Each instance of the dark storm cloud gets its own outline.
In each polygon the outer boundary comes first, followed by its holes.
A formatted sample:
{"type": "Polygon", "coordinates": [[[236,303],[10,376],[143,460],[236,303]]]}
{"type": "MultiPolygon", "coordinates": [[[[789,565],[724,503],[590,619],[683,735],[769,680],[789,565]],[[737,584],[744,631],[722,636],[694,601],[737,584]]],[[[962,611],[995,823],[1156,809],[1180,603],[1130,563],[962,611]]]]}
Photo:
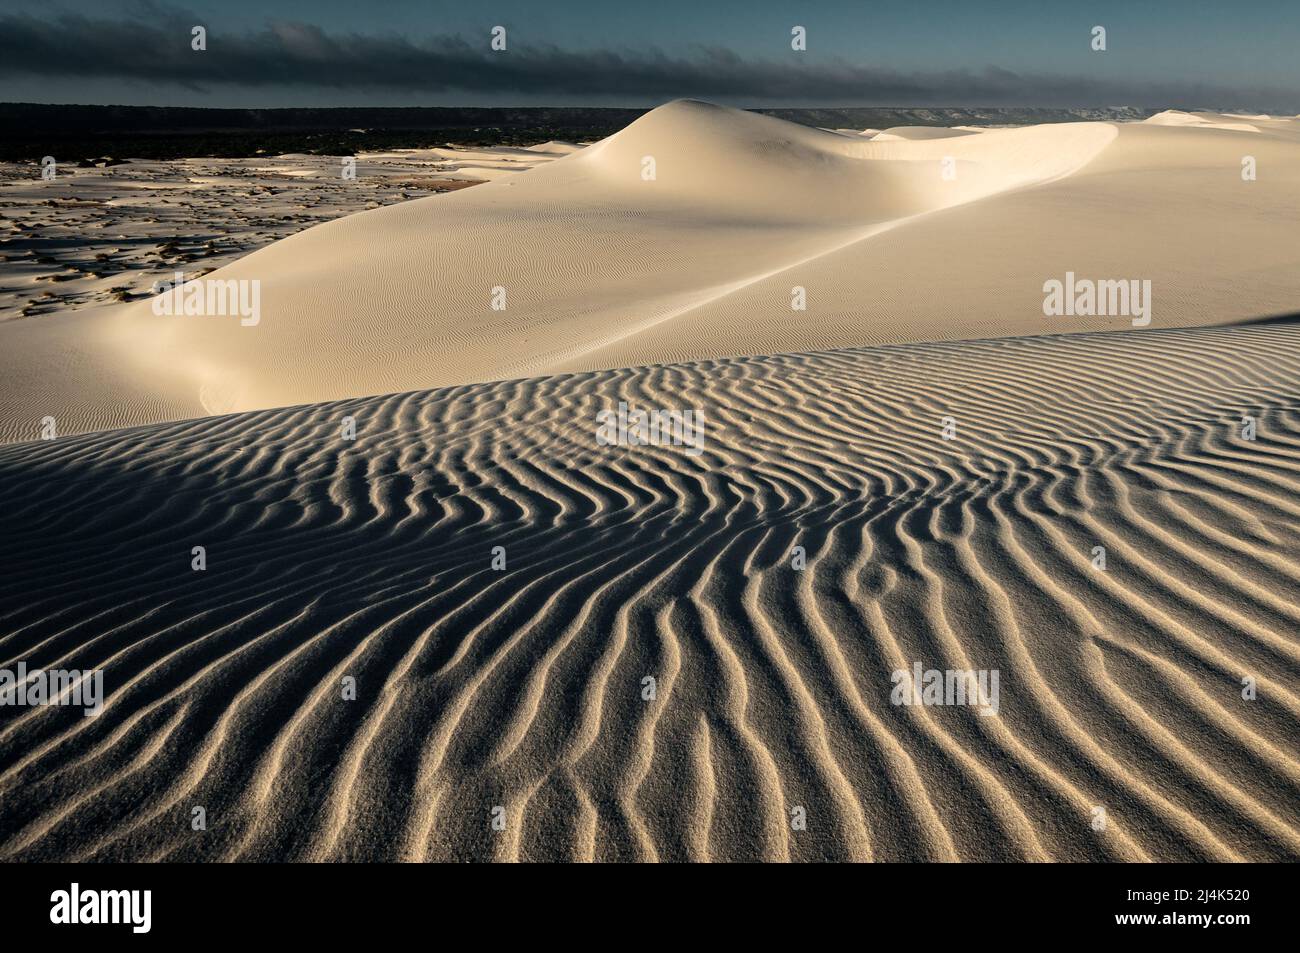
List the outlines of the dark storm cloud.
{"type": "Polygon", "coordinates": [[[1254,104],[1259,108],[1293,100],[1292,95],[1265,89],[1227,89],[1188,83],[1133,84],[1102,79],[1019,74],[999,67],[979,71],[901,72],[795,54],[781,60],[746,59],[723,47],[698,46],[685,56],[653,51],[573,51],[511,35],[508,53],[491,52],[488,34],[471,39],[451,34],[418,39],[403,36],[330,33],[304,22],[272,21],[260,31],[236,33],[209,32],[206,53],[190,50],[191,26],[202,21],[175,8],[145,3],[130,17],[107,19],[68,14],[46,18],[15,14],[0,16],[0,77],[107,79],[177,85],[196,90],[232,87],[351,89],[514,96],[598,97],[641,101],[688,95],[757,104],[798,101],[811,104],[1150,105],[1195,104],[1208,106],[1254,104]]]}

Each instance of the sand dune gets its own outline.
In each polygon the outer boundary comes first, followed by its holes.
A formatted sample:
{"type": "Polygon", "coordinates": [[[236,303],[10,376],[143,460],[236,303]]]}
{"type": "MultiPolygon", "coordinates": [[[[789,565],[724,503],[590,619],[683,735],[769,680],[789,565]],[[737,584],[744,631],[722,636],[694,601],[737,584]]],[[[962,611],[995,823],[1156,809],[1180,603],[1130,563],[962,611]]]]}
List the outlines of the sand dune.
{"type": "Polygon", "coordinates": [[[675,361],[889,343],[1127,328],[1126,316],[1048,317],[1043,313],[1043,283],[1071,272],[1098,278],[1150,280],[1153,287],[1153,328],[1231,322],[1293,312],[1300,297],[1300,247],[1293,238],[1300,213],[1300,147],[1295,120],[1250,120],[1255,132],[1219,128],[1219,119],[1119,124],[1090,122],[980,131],[942,130],[869,141],[695,102],[676,102],[653,111],[605,141],[474,189],[349,216],[301,232],[216,271],[210,279],[261,281],[262,320],[252,329],[226,317],[159,318],[147,301],[0,330],[0,363],[4,384],[0,439],[32,439],[45,415],[55,416],[64,433],[201,414],[240,411],[479,381],[675,361]],[[1258,180],[1243,182],[1240,164],[1247,153],[1258,161],[1258,180]],[[795,287],[805,288],[807,311],[791,311],[795,287]],[[495,289],[503,289],[505,310],[493,310],[495,289]],[[646,157],[654,158],[654,179],[643,179],[646,157]]]}
{"type": "MultiPolygon", "coordinates": [[[[1232,131],[1261,132],[1260,127],[1252,122],[1244,122],[1239,120],[1253,117],[1243,117],[1227,114],[1208,112],[1189,113],[1177,110],[1167,110],[1146,119],[1143,123],[1155,125],[1217,129],[1232,131]]],[[[1265,119],[1269,117],[1258,117],[1265,119]]]]}
{"type": "Polygon", "coordinates": [[[8,548],[24,555],[0,579],[0,662],[104,669],[110,702],[95,720],[68,709],[22,709],[0,724],[0,857],[7,859],[1059,859],[1300,859],[1300,608],[1300,330],[1286,324],[927,344],[639,368],[477,385],[154,426],[0,448],[0,493],[8,548]],[[699,407],[708,418],[704,453],[692,458],[679,447],[598,447],[593,415],[621,400],[643,407],[699,407]],[[1001,671],[1000,713],[891,705],[889,673],[913,664],[1001,671]],[[190,571],[193,545],[207,546],[207,572],[190,571]],[[1257,417],[1258,440],[1240,438],[1241,414],[1257,417]],[[190,831],[192,807],[206,807],[208,832],[190,831]],[[338,438],[344,415],[357,419],[355,443],[338,438]],[[357,679],[357,701],[339,699],[344,676],[357,679]],[[1242,677],[1258,679],[1258,699],[1242,700],[1242,677]],[[506,547],[506,571],[491,570],[492,547],[506,547]],[[806,809],[807,831],[790,829],[794,808],[806,809]],[[793,546],[806,548],[807,569],[791,568],[793,546]],[[1109,551],[1105,572],[1090,563],[1096,545],[1109,551]],[[505,831],[489,828],[495,805],[504,808],[505,831]],[[939,434],[947,414],[959,427],[951,442],[939,434]],[[657,679],[657,698],[642,700],[644,677],[657,679]]]}
{"type": "MultiPolygon", "coordinates": [[[[818,130],[701,103],[676,102],[596,144],[366,156],[371,169],[488,180],[474,188],[335,218],[225,263],[207,278],[260,284],[261,315],[156,316],[149,301],[0,322],[0,491],[6,571],[0,578],[0,668],[102,669],[109,700],[98,718],[73,707],[7,707],[0,723],[0,860],[531,860],[535,859],[1300,860],[1300,244],[1300,121],[1172,110],[1142,122],[975,129],[818,130]],[[1067,275],[1152,282],[1151,324],[1136,330],[1129,315],[1047,316],[1043,282],[1067,275]],[[621,406],[703,414],[702,446],[606,446],[596,416],[621,406]],[[897,705],[894,682],[912,668],[999,673],[996,704],[897,705]],[[35,440],[48,415],[59,437],[35,440]]],[[[233,167],[187,167],[183,187],[212,203],[274,173],[293,196],[324,195],[320,159],[287,155],[233,167]]],[[[145,181],[113,193],[109,219],[157,204],[145,181]]]]}

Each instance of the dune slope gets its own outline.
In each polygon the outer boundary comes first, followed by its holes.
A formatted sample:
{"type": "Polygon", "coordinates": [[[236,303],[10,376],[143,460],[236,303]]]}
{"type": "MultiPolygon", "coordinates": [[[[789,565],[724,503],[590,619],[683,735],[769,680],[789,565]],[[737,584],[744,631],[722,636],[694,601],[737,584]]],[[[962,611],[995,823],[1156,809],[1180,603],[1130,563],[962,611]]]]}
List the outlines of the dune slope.
{"type": "Polygon", "coordinates": [[[615,136],[527,171],[464,191],[356,214],[306,230],[220,269],[208,278],[261,283],[261,321],[247,328],[232,316],[158,317],[147,301],[0,330],[0,440],[32,439],[47,414],[68,434],[114,423],[138,423],[549,373],[874,344],[1128,328],[1127,316],[1049,317],[1043,314],[1043,283],[1072,271],[1085,278],[1152,281],[1152,327],[1214,324],[1300,311],[1300,137],[1296,120],[1164,118],[1152,123],[1075,123],[983,131],[898,129],[869,141],[693,101],[654,109],[615,136]],[[1240,176],[1245,154],[1257,161],[1257,180],[1240,176]],[[50,382],[41,389],[8,385],[20,376],[50,382]],[[807,310],[791,310],[799,287],[807,310]]]}
{"type": "Polygon", "coordinates": [[[0,663],[104,669],[109,702],[97,719],[63,707],[11,710],[0,724],[0,859],[29,859],[1300,859],[1300,642],[1300,329],[1281,324],[930,344],[715,361],[482,384],[145,427],[0,448],[6,572],[0,579],[0,663]],[[641,408],[700,408],[707,418],[705,449],[597,446],[594,414],[623,400],[641,408]],[[1000,671],[1000,711],[891,705],[891,672],[913,665],[1000,671]],[[1256,418],[1257,440],[1242,439],[1241,416],[1256,418]],[[191,547],[202,545],[208,569],[191,570],[191,547]],[[356,440],[339,438],[343,417],[356,419],[356,440]],[[1242,699],[1244,677],[1256,680],[1258,698],[1242,699]],[[201,805],[208,829],[190,827],[201,805]]]}

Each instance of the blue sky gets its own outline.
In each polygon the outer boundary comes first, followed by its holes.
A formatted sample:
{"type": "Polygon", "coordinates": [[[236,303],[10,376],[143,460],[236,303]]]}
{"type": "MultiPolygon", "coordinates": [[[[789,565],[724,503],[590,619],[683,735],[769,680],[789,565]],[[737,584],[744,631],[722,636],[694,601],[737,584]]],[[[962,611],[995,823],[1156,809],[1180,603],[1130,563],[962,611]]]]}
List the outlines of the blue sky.
{"type": "Polygon", "coordinates": [[[912,0],[798,3],[767,0],[648,0],[642,3],[502,0],[444,3],[427,0],[229,0],[172,4],[149,0],[0,5],[0,100],[218,106],[350,105],[649,105],[680,94],[745,105],[1192,105],[1300,110],[1300,1],[1264,0],[1248,7],[1206,0],[1099,2],[912,0]],[[210,48],[200,55],[188,50],[188,25],[207,26],[210,48]],[[508,28],[508,52],[494,55],[488,50],[489,30],[498,23],[508,28]],[[1099,54],[1089,50],[1090,29],[1098,23],[1107,28],[1108,50],[1099,54]],[[790,50],[790,28],[797,23],[808,28],[808,52],[790,50]]]}

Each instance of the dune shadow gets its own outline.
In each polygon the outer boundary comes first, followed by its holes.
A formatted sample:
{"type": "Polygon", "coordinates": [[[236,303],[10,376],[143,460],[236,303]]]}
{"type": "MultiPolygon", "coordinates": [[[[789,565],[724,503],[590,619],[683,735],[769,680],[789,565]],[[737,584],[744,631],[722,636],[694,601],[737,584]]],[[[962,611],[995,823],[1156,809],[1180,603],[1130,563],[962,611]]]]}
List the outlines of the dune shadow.
{"type": "Polygon", "coordinates": [[[1247,327],[1284,326],[1300,324],[1300,311],[1263,316],[1222,323],[1215,327],[1247,327]]]}

